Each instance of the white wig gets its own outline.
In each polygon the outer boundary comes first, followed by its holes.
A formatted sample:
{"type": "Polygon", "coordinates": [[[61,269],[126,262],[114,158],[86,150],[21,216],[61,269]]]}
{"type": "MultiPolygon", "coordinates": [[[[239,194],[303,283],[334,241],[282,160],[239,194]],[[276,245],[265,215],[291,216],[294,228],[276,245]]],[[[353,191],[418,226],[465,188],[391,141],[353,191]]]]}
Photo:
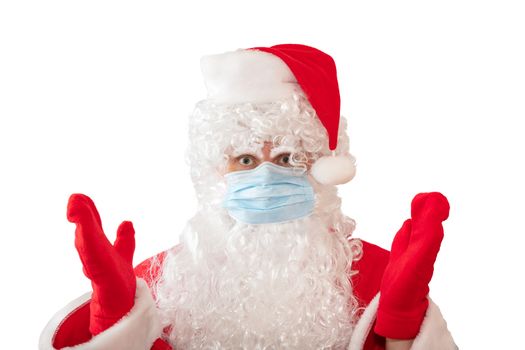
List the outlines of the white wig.
{"type": "MultiPolygon", "coordinates": [[[[190,117],[190,126],[189,133],[190,145],[187,152],[187,159],[190,165],[192,177],[200,205],[217,204],[208,196],[211,189],[224,182],[222,176],[229,157],[245,153],[258,154],[265,141],[273,142],[273,147],[291,154],[291,165],[304,167],[307,162],[314,163],[318,158],[331,154],[328,145],[328,135],[307,98],[303,94],[297,93],[288,99],[265,103],[217,104],[210,100],[203,100],[197,104],[193,113],[190,117]]],[[[346,119],[341,116],[338,139],[338,146],[336,151],[338,155],[349,155],[349,140],[346,131],[346,119]]]]}

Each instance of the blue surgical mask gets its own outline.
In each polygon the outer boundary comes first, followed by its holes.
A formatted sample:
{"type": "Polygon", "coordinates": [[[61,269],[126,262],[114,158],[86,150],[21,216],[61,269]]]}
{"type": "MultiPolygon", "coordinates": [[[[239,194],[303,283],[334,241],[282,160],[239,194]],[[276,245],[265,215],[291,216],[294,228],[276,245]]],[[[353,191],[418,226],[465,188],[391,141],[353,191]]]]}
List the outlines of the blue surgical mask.
{"type": "Polygon", "coordinates": [[[314,207],[314,191],[306,176],[306,170],[279,166],[269,162],[264,162],[255,169],[232,172],[225,175],[228,187],[224,202],[224,206],[232,217],[241,222],[253,224],[277,223],[297,219],[311,214],[314,207]]]}

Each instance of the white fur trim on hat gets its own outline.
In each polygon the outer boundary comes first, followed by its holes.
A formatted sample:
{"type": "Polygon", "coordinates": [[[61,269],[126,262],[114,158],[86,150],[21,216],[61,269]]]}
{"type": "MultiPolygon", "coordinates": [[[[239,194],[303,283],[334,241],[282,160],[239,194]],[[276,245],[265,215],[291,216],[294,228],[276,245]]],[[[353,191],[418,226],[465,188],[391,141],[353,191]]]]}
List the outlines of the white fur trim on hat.
{"type": "Polygon", "coordinates": [[[352,155],[345,156],[339,155],[341,156],[324,156],[318,159],[313,165],[311,169],[311,175],[320,183],[326,185],[338,185],[346,183],[352,180],[356,172],[355,159],[352,155]]]}
{"type": "MultiPolygon", "coordinates": [[[[447,325],[437,305],[429,298],[429,305],[419,332],[411,346],[411,350],[456,350],[458,349],[447,327],[447,325]]],[[[362,350],[365,342],[376,318],[380,294],[378,293],[367,306],[354,329],[348,350],[362,350]]]]}
{"type": "Polygon", "coordinates": [[[208,94],[208,98],[219,103],[242,103],[246,102],[257,103],[270,102],[290,97],[295,92],[301,90],[294,75],[286,64],[278,57],[269,53],[257,50],[245,50],[241,49],[236,51],[201,57],[201,68],[208,94]]]}
{"type": "MultiPolygon", "coordinates": [[[[140,350],[149,349],[157,338],[159,338],[162,332],[162,327],[157,312],[156,306],[149,289],[145,281],[141,279],[137,279],[137,286],[134,306],[129,313],[111,327],[99,334],[95,336],[85,343],[70,347],[62,348],[62,350],[140,350]]],[[[62,321],[81,306],[89,301],[91,293],[87,293],[69,304],[61,310],[51,319],[42,332],[39,341],[39,350],[56,350],[53,346],[53,338],[62,321]]]]}

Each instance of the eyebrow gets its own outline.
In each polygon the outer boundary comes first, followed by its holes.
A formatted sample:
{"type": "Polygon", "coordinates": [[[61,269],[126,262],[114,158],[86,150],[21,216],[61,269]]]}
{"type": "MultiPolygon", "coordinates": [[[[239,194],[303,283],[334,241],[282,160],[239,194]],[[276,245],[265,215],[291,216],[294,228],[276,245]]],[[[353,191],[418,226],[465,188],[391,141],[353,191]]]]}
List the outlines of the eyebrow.
{"type": "Polygon", "coordinates": [[[285,153],[292,153],[294,149],[293,147],[289,146],[279,146],[275,148],[273,148],[270,152],[270,157],[273,158],[277,156],[278,155],[285,153]]]}
{"type": "Polygon", "coordinates": [[[263,154],[261,149],[260,148],[258,149],[254,147],[241,147],[243,148],[238,148],[233,150],[231,154],[234,157],[238,157],[241,155],[247,154],[256,156],[260,158],[263,158],[263,154]]]}

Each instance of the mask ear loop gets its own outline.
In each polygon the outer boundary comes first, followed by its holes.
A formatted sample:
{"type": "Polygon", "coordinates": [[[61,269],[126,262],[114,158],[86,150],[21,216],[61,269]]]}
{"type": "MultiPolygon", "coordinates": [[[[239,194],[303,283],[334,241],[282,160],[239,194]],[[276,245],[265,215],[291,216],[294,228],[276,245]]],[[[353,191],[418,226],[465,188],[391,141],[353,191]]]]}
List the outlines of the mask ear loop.
{"type": "Polygon", "coordinates": [[[300,176],[304,175],[307,171],[307,169],[302,167],[293,167],[292,170],[293,176],[300,176]]]}

